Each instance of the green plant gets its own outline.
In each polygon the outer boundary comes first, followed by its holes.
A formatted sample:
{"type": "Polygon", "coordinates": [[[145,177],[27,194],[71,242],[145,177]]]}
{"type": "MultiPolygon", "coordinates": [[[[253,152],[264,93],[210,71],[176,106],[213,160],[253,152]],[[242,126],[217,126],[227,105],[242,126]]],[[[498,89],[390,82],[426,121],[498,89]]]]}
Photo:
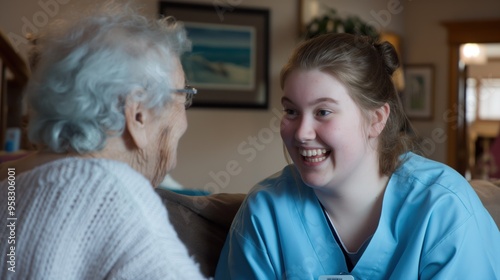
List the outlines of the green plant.
{"type": "Polygon", "coordinates": [[[305,39],[309,39],[319,35],[332,32],[335,33],[346,33],[370,36],[376,39],[379,37],[378,31],[371,25],[365,22],[356,16],[349,16],[345,18],[340,17],[335,9],[329,9],[325,14],[317,17],[311,20],[306,26],[305,39]]]}

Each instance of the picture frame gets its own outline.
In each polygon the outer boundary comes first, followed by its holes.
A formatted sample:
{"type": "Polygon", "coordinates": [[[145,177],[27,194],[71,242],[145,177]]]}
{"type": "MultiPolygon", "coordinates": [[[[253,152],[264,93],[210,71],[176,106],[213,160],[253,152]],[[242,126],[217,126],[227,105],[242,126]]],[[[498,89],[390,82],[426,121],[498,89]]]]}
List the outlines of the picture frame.
{"type": "Polygon", "coordinates": [[[404,68],[405,85],[402,96],[402,101],[405,112],[410,119],[421,120],[432,120],[434,108],[434,89],[435,85],[434,74],[434,66],[430,64],[406,64],[404,68]]]}
{"type": "Polygon", "coordinates": [[[182,57],[182,63],[189,85],[198,89],[198,93],[193,100],[193,107],[232,108],[244,108],[267,109],[269,105],[269,9],[248,8],[215,2],[211,5],[205,4],[181,3],[173,1],[159,1],[159,16],[172,16],[177,20],[183,22],[188,36],[192,43],[192,51],[182,57]]]}

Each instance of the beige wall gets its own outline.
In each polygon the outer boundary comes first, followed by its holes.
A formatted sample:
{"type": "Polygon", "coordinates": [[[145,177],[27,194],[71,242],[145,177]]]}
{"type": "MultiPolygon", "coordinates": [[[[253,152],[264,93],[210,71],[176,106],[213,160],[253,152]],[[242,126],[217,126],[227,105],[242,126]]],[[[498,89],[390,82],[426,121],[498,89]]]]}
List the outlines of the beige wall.
{"type": "MultiPolygon", "coordinates": [[[[189,129],[180,144],[178,166],[172,174],[175,179],[188,188],[199,188],[217,192],[246,192],[258,181],[279,170],[286,164],[283,156],[281,140],[277,131],[278,123],[277,111],[281,111],[280,100],[281,93],[278,80],[280,70],[294,46],[298,42],[296,29],[297,1],[244,0],[231,2],[250,7],[269,8],[271,12],[270,31],[270,109],[266,111],[258,110],[239,110],[193,109],[188,112],[189,129]]],[[[444,20],[500,17],[500,1],[496,0],[457,1],[447,0],[410,0],[404,1],[388,0],[329,1],[323,0],[326,5],[337,9],[341,15],[355,14],[385,30],[395,32],[402,36],[403,58],[405,63],[430,63],[436,66],[436,106],[434,120],[429,122],[415,122],[415,126],[424,137],[430,137],[433,130],[446,129],[446,123],[442,116],[446,108],[447,82],[447,60],[446,33],[440,22],[444,20]]],[[[16,1],[3,1],[0,5],[0,28],[7,33],[11,32],[20,35],[24,23],[23,18],[33,21],[35,15],[40,16],[39,20],[43,20],[43,9],[36,0],[20,0],[16,1]]],[[[438,139],[435,148],[429,147],[429,157],[445,162],[446,156],[445,143],[438,139]]],[[[88,5],[89,1],[81,0],[58,0],[59,9],[80,10],[80,6],[88,5]]],[[[157,7],[157,1],[143,0],[145,11],[155,16],[157,7]]],[[[204,0],[199,2],[213,4],[225,1],[204,0]]],[[[42,4],[57,0],[42,0],[42,4]]],[[[42,25],[43,21],[37,22],[42,25]]]]}

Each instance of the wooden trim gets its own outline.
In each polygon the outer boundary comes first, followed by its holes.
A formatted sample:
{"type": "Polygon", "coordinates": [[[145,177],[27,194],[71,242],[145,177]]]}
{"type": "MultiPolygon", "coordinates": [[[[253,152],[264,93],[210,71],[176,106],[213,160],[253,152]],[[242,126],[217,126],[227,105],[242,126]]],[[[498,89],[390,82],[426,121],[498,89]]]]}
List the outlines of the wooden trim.
{"type": "Polygon", "coordinates": [[[459,48],[454,45],[449,45],[449,65],[448,86],[449,90],[448,99],[448,109],[446,113],[446,118],[448,125],[448,140],[447,161],[448,165],[457,170],[457,163],[458,161],[456,152],[458,151],[457,142],[458,107],[455,106],[458,104],[458,62],[459,48]]]}
{"type": "Polygon", "coordinates": [[[442,25],[446,27],[448,31],[448,43],[451,44],[476,43],[496,43],[500,42],[500,19],[489,19],[491,20],[471,21],[463,21],[443,22],[442,25]]]}

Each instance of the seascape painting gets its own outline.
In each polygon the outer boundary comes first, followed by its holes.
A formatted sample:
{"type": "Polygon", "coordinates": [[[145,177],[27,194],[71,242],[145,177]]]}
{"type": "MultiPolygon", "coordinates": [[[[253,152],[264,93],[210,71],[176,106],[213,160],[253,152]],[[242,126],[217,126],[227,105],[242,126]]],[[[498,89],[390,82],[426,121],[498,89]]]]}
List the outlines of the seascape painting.
{"type": "Polygon", "coordinates": [[[201,88],[212,89],[250,90],[255,88],[255,56],[256,58],[255,28],[250,26],[226,25],[188,22],[184,22],[188,35],[192,43],[192,51],[182,58],[183,67],[190,85],[201,88]]]}
{"type": "Polygon", "coordinates": [[[193,101],[193,107],[216,108],[240,108],[267,109],[269,105],[269,20],[270,14],[269,9],[240,7],[229,12],[214,12],[214,4],[182,3],[177,1],[161,0],[158,13],[162,16],[171,16],[183,23],[192,46],[191,51],[182,55],[181,61],[186,78],[186,83],[198,89],[198,93],[193,101]]]}

